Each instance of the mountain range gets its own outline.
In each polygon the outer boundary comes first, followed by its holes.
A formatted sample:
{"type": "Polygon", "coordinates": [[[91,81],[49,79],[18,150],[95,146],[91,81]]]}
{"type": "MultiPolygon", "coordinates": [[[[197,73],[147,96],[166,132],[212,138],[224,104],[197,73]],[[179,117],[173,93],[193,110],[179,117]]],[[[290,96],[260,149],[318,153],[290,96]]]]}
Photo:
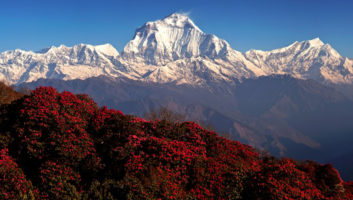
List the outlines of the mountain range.
{"type": "Polygon", "coordinates": [[[210,122],[218,131],[227,132],[229,137],[268,151],[277,156],[289,156],[299,159],[311,159],[322,162],[331,161],[337,162],[344,177],[352,179],[353,175],[349,169],[353,167],[340,165],[341,157],[353,151],[351,144],[353,140],[353,126],[351,122],[353,116],[353,60],[342,56],[328,44],[323,43],[319,38],[294,43],[286,47],[269,51],[251,50],[244,53],[232,49],[228,43],[214,35],[205,33],[186,15],[174,13],[161,20],[146,23],[137,29],[133,38],[120,54],[111,44],[95,45],[80,44],[73,47],[60,46],[47,48],[37,52],[17,50],[0,53],[0,78],[7,83],[22,87],[34,88],[43,85],[53,86],[60,90],[67,90],[77,93],[87,93],[101,105],[119,109],[124,112],[141,116],[162,104],[176,112],[186,114],[190,120],[210,122]]]}
{"type": "Polygon", "coordinates": [[[60,46],[47,48],[37,52],[17,50],[0,53],[0,79],[4,80],[9,84],[19,84],[38,80],[39,78],[68,80],[89,78],[102,75],[115,78],[120,77],[149,82],[200,85],[204,86],[212,82],[224,82],[231,85],[237,80],[275,74],[288,74],[299,79],[312,79],[327,84],[353,84],[353,60],[342,56],[328,44],[324,44],[319,38],[301,42],[296,42],[286,47],[270,51],[251,50],[244,53],[232,49],[227,42],[211,34],[207,34],[200,30],[187,15],[174,13],[164,19],[153,22],[148,22],[137,29],[133,38],[125,47],[121,55],[110,43],[96,46],[84,44],[80,44],[73,47],[60,46]]]}

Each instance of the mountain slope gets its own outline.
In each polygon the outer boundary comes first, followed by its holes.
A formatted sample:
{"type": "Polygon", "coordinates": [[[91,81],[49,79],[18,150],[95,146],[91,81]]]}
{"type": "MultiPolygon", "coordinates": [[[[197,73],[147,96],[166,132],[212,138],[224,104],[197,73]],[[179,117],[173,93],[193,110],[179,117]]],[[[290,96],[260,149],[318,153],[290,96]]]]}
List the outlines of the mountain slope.
{"type": "Polygon", "coordinates": [[[249,79],[238,85],[235,92],[239,110],[247,119],[246,123],[261,130],[265,130],[273,135],[277,136],[278,142],[287,148],[285,155],[303,159],[307,156],[322,161],[335,157],[341,153],[353,150],[351,144],[353,141],[353,126],[350,119],[353,118],[353,102],[345,96],[331,88],[318,83],[312,80],[302,80],[293,78],[289,76],[276,76],[261,77],[254,79],[249,79]],[[311,150],[306,147],[319,150],[314,154],[310,155],[311,150]],[[305,146],[297,146],[300,144],[305,144],[305,146]],[[302,148],[305,153],[300,153],[302,148]]]}

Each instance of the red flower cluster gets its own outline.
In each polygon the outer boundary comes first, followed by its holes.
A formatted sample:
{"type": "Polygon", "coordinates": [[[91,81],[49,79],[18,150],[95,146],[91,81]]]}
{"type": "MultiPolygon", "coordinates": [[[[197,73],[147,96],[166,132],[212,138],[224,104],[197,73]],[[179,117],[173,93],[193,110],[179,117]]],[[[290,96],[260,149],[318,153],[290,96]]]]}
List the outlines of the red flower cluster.
{"type": "Polygon", "coordinates": [[[266,199],[323,199],[324,197],[321,192],[313,183],[309,176],[304,172],[298,169],[293,161],[289,159],[283,159],[278,161],[263,163],[261,171],[255,174],[252,178],[249,189],[257,193],[256,196],[266,197],[266,199]]]}
{"type": "Polygon", "coordinates": [[[0,110],[0,157],[0,190],[2,199],[166,199],[352,199],[353,187],[351,182],[343,182],[338,173],[331,165],[322,165],[311,161],[301,162],[288,159],[278,159],[271,157],[263,157],[252,147],[220,137],[216,133],[204,129],[194,122],[174,123],[167,121],[148,121],[133,116],[125,115],[119,111],[100,108],[86,95],[74,95],[68,92],[60,93],[49,87],[41,87],[24,97],[7,105],[2,106],[0,110]]]}
{"type": "Polygon", "coordinates": [[[31,155],[39,159],[45,159],[62,156],[69,160],[76,162],[81,160],[90,154],[95,154],[94,145],[86,130],[90,119],[97,109],[97,105],[90,99],[85,96],[76,96],[68,92],[58,93],[55,89],[42,87],[32,92],[31,96],[25,97],[18,117],[24,122],[24,126],[17,129],[18,135],[23,146],[26,146],[31,155]],[[49,148],[55,150],[48,154],[44,152],[49,148]]]}
{"type": "Polygon", "coordinates": [[[8,150],[3,148],[0,152],[0,199],[17,199],[34,198],[34,196],[38,194],[38,191],[33,189],[32,185],[30,181],[26,180],[25,176],[23,172],[8,154],[8,150]]]}

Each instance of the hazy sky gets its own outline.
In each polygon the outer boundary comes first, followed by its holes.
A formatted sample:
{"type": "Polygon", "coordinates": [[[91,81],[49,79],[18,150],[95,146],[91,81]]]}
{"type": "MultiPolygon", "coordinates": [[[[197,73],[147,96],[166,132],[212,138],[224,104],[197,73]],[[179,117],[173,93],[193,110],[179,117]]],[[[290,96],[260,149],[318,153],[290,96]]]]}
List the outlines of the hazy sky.
{"type": "Polygon", "coordinates": [[[328,43],[344,56],[353,58],[353,0],[245,0],[220,0],[214,1],[200,0],[163,0],[159,1],[149,0],[126,0],[116,1],[99,0],[95,1],[85,0],[10,0],[0,2],[0,52],[7,50],[19,49],[32,50],[36,51],[49,46],[63,44],[70,46],[80,43],[96,44],[111,43],[120,51],[133,36],[136,28],[148,21],[152,21],[163,18],[174,12],[186,12],[200,29],[207,33],[212,33],[229,42],[232,48],[242,52],[252,49],[268,50],[282,47],[297,41],[307,40],[319,37],[323,42],[328,43]]]}

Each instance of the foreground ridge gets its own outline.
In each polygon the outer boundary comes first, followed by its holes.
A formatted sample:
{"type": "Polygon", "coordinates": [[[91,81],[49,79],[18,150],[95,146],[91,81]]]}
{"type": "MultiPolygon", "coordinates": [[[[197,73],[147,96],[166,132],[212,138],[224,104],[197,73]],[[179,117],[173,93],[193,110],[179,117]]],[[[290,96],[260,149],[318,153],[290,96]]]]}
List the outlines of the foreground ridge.
{"type": "Polygon", "coordinates": [[[344,182],[340,177],[338,171],[329,164],[323,165],[311,161],[301,162],[286,158],[278,159],[268,155],[261,154],[252,147],[220,137],[214,132],[207,130],[192,122],[175,123],[168,121],[149,121],[122,113],[116,110],[110,110],[105,107],[99,108],[95,102],[86,95],[75,95],[69,92],[58,93],[53,87],[40,87],[26,96],[0,107],[0,169],[1,199],[143,199],[353,199],[353,182],[344,182]]]}

